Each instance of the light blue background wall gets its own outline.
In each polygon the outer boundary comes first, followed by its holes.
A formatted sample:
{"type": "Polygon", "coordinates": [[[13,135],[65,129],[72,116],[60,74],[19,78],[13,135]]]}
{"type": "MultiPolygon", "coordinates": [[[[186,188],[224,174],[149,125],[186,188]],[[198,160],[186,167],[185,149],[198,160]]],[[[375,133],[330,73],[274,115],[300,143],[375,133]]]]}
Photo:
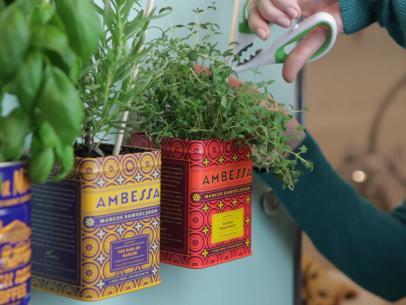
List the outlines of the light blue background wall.
{"type": "MultiPolygon", "coordinates": [[[[145,305],[246,305],[293,305],[293,260],[294,245],[296,241],[296,230],[285,213],[280,211],[272,217],[265,215],[260,204],[260,198],[267,188],[257,177],[254,182],[253,211],[253,256],[222,265],[201,270],[191,270],[163,264],[161,271],[162,284],[158,286],[122,296],[102,301],[91,303],[97,305],[128,305],[132,304],[145,305]]],[[[198,7],[204,8],[213,1],[157,0],[157,6],[173,6],[173,12],[170,16],[159,20],[158,24],[164,28],[168,25],[193,21],[192,9],[198,7]]],[[[295,99],[295,87],[282,81],[281,76],[281,67],[264,67],[262,76],[258,76],[248,72],[243,74],[242,78],[257,81],[264,79],[271,79],[276,80],[271,90],[277,101],[293,104],[295,99]]],[[[225,34],[220,39],[223,46],[227,45],[233,0],[222,0],[217,3],[218,10],[210,15],[210,21],[218,23],[225,34]]],[[[32,300],[32,305],[81,305],[86,303],[52,295],[34,290],[32,300]]]]}

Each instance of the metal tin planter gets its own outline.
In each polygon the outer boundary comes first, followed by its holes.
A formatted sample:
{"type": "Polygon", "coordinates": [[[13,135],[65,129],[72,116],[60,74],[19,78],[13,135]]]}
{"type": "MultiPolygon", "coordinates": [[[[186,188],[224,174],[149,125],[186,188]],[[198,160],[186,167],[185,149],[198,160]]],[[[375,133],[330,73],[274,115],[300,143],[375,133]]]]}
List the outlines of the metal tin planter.
{"type": "MultiPolygon", "coordinates": [[[[162,158],[162,193],[161,234],[161,262],[192,268],[203,268],[251,255],[251,208],[252,186],[252,165],[250,148],[246,146],[238,146],[236,142],[215,140],[193,141],[178,139],[165,139],[161,142],[162,158]]],[[[134,134],[132,140],[132,145],[148,145],[144,135],[134,134]]]]}
{"type": "Polygon", "coordinates": [[[28,305],[30,300],[31,260],[31,230],[30,226],[31,208],[31,186],[25,174],[25,167],[23,162],[12,162],[10,163],[0,163],[1,192],[0,193],[0,305],[28,305]]]}
{"type": "Polygon", "coordinates": [[[78,158],[75,172],[62,182],[50,182],[44,185],[34,185],[33,192],[33,287],[81,300],[94,301],[156,285],[161,281],[159,272],[160,264],[159,255],[160,241],[160,150],[129,154],[116,157],[90,158],[78,158]]]}

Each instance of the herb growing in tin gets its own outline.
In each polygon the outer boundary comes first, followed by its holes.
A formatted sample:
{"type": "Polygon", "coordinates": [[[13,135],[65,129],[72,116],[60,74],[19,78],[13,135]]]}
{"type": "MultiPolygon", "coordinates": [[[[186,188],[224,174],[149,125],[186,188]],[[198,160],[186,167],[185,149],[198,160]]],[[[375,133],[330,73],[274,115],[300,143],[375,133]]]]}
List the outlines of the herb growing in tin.
{"type": "MultiPolygon", "coordinates": [[[[124,131],[121,120],[123,112],[134,109],[136,101],[151,82],[155,73],[137,75],[137,67],[149,51],[149,48],[144,48],[145,34],[151,20],[156,17],[153,12],[148,17],[141,6],[141,1],[109,0],[104,2],[102,7],[95,4],[98,12],[103,21],[104,32],[98,50],[91,63],[85,70],[78,85],[85,110],[85,118],[81,136],[83,147],[85,151],[85,156],[101,156],[105,154],[99,146],[106,142],[109,135],[113,133],[122,133],[132,126],[127,125],[124,131]]],[[[169,8],[164,8],[158,14],[165,14],[169,8]]]]}
{"type": "MultiPolygon", "coordinates": [[[[302,157],[307,149],[303,146],[295,153],[288,144],[293,138],[285,135],[286,125],[293,117],[293,111],[282,105],[277,105],[268,92],[272,82],[252,83],[244,83],[238,88],[234,88],[229,85],[229,78],[234,74],[226,59],[233,55],[231,49],[221,51],[214,40],[219,33],[219,28],[217,24],[192,22],[186,25],[178,25],[165,31],[149,45],[151,52],[141,72],[146,75],[164,66],[163,74],[146,88],[144,99],[137,100],[137,129],[158,140],[168,137],[197,140],[208,139],[236,140],[253,147],[253,160],[259,168],[270,170],[281,178],[286,186],[292,190],[300,174],[297,165],[299,161],[310,169],[313,165],[302,157]],[[210,67],[211,73],[197,72],[196,64],[210,67]],[[270,111],[269,107],[276,109],[279,111],[270,111]]],[[[198,18],[204,11],[196,8],[195,13],[198,18]]],[[[216,9],[210,5],[209,10],[216,9]]]]}
{"type": "Polygon", "coordinates": [[[74,161],[72,143],[79,134],[83,116],[82,104],[74,85],[79,76],[80,69],[96,50],[101,27],[95,9],[88,0],[24,0],[8,1],[0,0],[0,111],[3,103],[7,103],[11,99],[3,99],[3,94],[14,95],[18,105],[8,114],[0,113],[0,162],[20,160],[24,153],[26,136],[32,135],[29,175],[34,182],[46,181],[56,162],[59,169],[55,178],[62,178],[71,171],[74,161]]]}

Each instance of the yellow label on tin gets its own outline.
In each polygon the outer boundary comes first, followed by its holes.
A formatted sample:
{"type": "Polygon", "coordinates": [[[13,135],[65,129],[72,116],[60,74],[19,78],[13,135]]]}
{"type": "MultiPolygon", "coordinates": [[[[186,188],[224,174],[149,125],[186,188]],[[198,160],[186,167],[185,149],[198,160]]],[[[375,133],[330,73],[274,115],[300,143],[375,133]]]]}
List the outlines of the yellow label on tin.
{"type": "Polygon", "coordinates": [[[158,204],[160,200],[160,180],[147,183],[142,183],[135,185],[125,185],[117,187],[108,187],[104,189],[89,190],[87,189],[82,191],[82,212],[85,214],[92,214],[97,215],[110,214],[116,212],[124,212],[147,207],[158,204]]]}
{"type": "Polygon", "coordinates": [[[215,243],[223,242],[231,239],[243,237],[244,233],[244,211],[242,208],[237,210],[229,211],[213,215],[212,218],[212,242],[215,243]]]}

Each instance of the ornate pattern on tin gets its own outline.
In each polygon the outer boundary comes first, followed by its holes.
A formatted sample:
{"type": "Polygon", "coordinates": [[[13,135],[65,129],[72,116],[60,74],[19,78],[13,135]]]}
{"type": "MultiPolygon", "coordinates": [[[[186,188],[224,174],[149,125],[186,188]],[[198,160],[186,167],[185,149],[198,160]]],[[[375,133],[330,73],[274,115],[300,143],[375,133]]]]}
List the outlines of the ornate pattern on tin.
{"type": "Polygon", "coordinates": [[[97,300],[137,290],[158,284],[160,280],[159,272],[160,264],[159,258],[160,238],[159,226],[160,222],[160,151],[151,151],[114,157],[77,159],[76,169],[67,180],[80,182],[81,205],[80,212],[80,268],[80,286],[65,281],[52,279],[34,274],[33,286],[42,289],[84,300],[97,300]]]}
{"type": "MultiPolygon", "coordinates": [[[[163,139],[161,143],[162,159],[161,261],[168,263],[191,268],[202,268],[251,255],[251,219],[252,185],[252,164],[250,147],[243,145],[239,145],[233,141],[209,140],[196,141],[177,139],[163,139]]],[[[144,135],[137,133],[132,136],[132,145],[151,148],[151,144],[144,135]]]]}
{"type": "Polygon", "coordinates": [[[24,163],[19,162],[14,162],[10,163],[0,163],[0,237],[0,305],[16,304],[21,305],[28,305],[30,301],[31,259],[31,231],[30,222],[31,208],[30,204],[31,194],[30,183],[26,176],[24,163]]]}

